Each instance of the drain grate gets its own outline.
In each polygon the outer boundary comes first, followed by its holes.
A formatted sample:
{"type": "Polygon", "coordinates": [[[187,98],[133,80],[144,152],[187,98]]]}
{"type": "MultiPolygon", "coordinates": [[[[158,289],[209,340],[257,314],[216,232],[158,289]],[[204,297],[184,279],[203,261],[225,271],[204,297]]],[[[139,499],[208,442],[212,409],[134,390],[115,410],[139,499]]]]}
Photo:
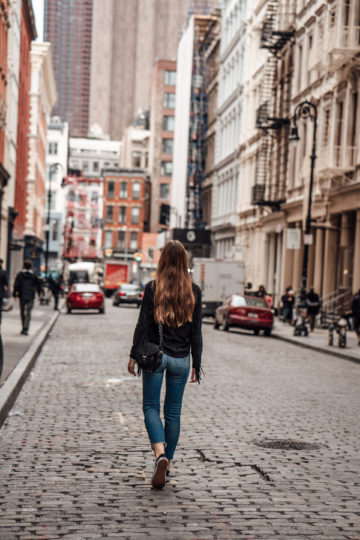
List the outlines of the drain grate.
{"type": "Polygon", "coordinates": [[[301,441],[297,441],[289,439],[261,439],[255,440],[253,442],[254,445],[264,448],[286,450],[316,450],[322,447],[321,445],[314,443],[309,443],[301,441]]]}

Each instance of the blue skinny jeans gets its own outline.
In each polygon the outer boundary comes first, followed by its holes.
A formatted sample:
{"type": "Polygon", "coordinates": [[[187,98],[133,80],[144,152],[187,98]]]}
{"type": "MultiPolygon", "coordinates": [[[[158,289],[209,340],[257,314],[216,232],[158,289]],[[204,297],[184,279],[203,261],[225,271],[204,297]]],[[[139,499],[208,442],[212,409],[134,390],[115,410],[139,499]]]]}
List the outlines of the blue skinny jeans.
{"type": "Polygon", "coordinates": [[[143,386],[143,408],[145,425],[149,436],[150,442],[152,446],[156,443],[165,443],[165,454],[168,459],[172,461],[180,434],[180,421],[182,402],[185,386],[189,375],[190,367],[190,355],[184,358],[176,358],[163,354],[162,364],[155,372],[142,372],[143,386]],[[160,396],[163,379],[166,370],[166,391],[164,405],[164,409],[165,429],[160,416],[160,396]]]}

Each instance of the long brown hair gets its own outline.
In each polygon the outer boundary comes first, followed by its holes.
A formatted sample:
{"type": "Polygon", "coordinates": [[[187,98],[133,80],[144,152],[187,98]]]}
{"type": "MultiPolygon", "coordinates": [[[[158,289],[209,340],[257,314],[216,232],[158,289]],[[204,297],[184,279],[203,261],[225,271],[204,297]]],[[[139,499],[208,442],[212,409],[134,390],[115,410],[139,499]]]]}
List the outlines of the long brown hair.
{"type": "Polygon", "coordinates": [[[156,322],[160,322],[172,327],[179,327],[188,321],[192,321],[192,317],[195,305],[195,298],[193,293],[191,279],[188,270],[188,266],[187,255],[184,246],[178,241],[169,241],[165,246],[161,254],[156,273],[155,281],[156,287],[154,298],[154,317],[156,322]]]}

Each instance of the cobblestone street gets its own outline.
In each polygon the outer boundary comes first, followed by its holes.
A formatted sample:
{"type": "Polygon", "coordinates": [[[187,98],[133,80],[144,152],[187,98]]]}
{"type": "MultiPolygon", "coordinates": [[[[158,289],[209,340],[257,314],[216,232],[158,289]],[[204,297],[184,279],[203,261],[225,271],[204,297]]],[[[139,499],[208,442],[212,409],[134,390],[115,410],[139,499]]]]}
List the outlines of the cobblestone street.
{"type": "Polygon", "coordinates": [[[173,479],[162,492],[150,490],[153,460],[143,422],[140,380],[129,376],[126,369],[133,329],[139,312],[133,307],[114,308],[108,300],[106,315],[73,313],[61,315],[50,335],[25,386],[0,433],[0,540],[23,538],[96,538],[221,539],[230,538],[265,539],[360,539],[360,460],[359,453],[360,367],[355,364],[273,339],[235,331],[216,332],[210,324],[204,324],[204,367],[206,374],[201,385],[188,385],[185,392],[180,443],[173,466],[173,479]],[[282,439],[311,443],[314,449],[295,450],[263,448],[254,442],[282,439]]]}

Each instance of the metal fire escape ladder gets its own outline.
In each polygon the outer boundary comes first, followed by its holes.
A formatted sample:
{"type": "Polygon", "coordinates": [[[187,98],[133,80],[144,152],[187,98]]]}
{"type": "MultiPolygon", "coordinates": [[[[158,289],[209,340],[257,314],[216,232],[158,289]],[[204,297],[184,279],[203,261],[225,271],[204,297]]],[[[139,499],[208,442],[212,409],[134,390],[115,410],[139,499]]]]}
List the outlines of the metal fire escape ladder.
{"type": "Polygon", "coordinates": [[[281,180],[277,179],[279,171],[273,161],[276,157],[275,149],[277,141],[281,140],[281,130],[289,127],[289,103],[282,103],[284,99],[288,102],[289,96],[284,94],[278,84],[278,68],[283,48],[295,35],[294,25],[295,5],[295,0],[292,0],[292,5],[288,13],[282,13],[281,4],[278,0],[268,0],[267,9],[261,33],[261,47],[268,49],[270,53],[264,67],[263,78],[261,86],[260,104],[256,114],[256,127],[262,131],[257,156],[256,179],[252,194],[252,205],[265,206],[277,208],[285,201],[284,196],[285,190],[281,180]],[[271,185],[271,176],[276,178],[275,185],[271,185]],[[270,133],[275,132],[275,137],[270,133]]]}

